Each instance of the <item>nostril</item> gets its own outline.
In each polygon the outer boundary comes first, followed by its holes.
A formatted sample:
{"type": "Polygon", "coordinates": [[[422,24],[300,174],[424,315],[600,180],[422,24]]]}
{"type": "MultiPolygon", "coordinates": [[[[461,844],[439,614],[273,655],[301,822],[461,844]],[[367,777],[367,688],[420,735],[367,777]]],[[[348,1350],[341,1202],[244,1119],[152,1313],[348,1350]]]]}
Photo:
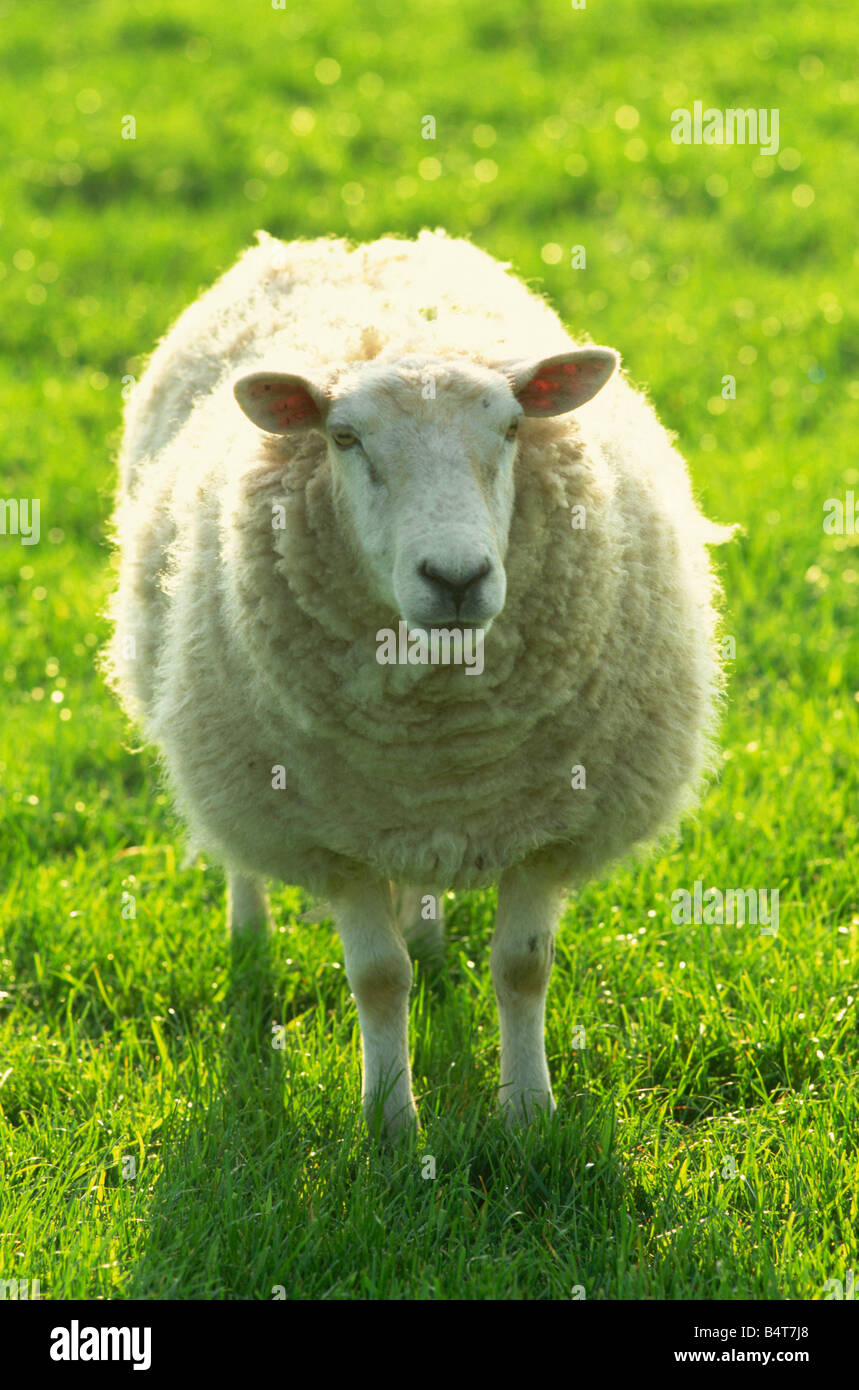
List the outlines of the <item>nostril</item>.
{"type": "Polygon", "coordinates": [[[486,558],[480,566],[465,578],[446,574],[434,567],[431,562],[424,560],[418,568],[419,574],[451,597],[456,607],[460,606],[470,590],[489,574],[491,567],[490,561],[486,558]]]}
{"type": "Polygon", "coordinates": [[[465,587],[470,588],[488,575],[491,568],[490,561],[486,558],[483,563],[465,582],[465,587]]]}
{"type": "Polygon", "coordinates": [[[440,583],[446,586],[446,580],[439,572],[432,567],[428,561],[424,560],[420,565],[418,569],[419,574],[431,582],[440,583]]]}

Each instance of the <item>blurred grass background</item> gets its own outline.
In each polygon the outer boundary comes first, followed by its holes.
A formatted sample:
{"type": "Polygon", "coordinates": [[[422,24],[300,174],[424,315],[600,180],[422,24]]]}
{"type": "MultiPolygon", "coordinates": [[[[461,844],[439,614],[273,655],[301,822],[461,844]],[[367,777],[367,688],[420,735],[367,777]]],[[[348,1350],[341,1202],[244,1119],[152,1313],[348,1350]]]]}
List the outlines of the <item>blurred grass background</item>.
{"type": "Polygon", "coordinates": [[[593,1297],[816,1297],[857,1258],[857,976],[857,537],[823,533],[823,502],[858,487],[857,14],[854,6],[660,0],[590,0],[583,11],[554,0],[447,1],[274,7],[260,0],[219,8],[197,0],[0,3],[0,55],[8,80],[0,114],[0,498],[40,499],[41,543],[0,534],[0,1278],[41,1278],[43,1296],[267,1297],[281,1283],[290,1297],[568,1297],[574,1284],[593,1297]],[[426,225],[469,236],[547,293],[571,329],[616,347],[684,449],[706,512],[745,531],[719,559],[736,658],[731,664],[722,774],[674,850],[591,886],[568,911],[549,997],[548,1046],[562,1123],[519,1142],[498,1135],[491,1116],[498,1053],[488,962],[492,895],[462,895],[452,907],[447,986],[414,994],[415,1085],[428,1130],[413,1154],[370,1155],[360,1132],[357,1025],[332,927],[296,923],[308,901],[294,888],[277,892],[269,994],[257,969],[249,992],[231,982],[220,871],[178,868],[180,839],[149,751],[139,754],[94,665],[111,578],[106,538],[124,387],[174,318],[264,228],[281,237],[411,235],[426,225]],[[782,921],[775,941],[746,928],[672,926],[670,893],[697,880],[780,890],[782,921]],[[779,110],[780,150],[672,144],[671,112],[693,104],[779,110]],[[288,1024],[284,1051],[269,1046],[275,1021],[288,1024]],[[421,1179],[422,1154],[437,1157],[437,1179],[421,1179]],[[587,269],[571,269],[571,247],[585,246],[587,269]],[[137,1177],[123,1178],[123,1154],[136,1156],[137,1177]],[[736,377],[736,400],[721,397],[724,376],[736,377]],[[588,1046],[571,1049],[572,1028],[582,1025],[588,1046]],[[744,1178],[721,1177],[729,1153],[744,1178]]]}

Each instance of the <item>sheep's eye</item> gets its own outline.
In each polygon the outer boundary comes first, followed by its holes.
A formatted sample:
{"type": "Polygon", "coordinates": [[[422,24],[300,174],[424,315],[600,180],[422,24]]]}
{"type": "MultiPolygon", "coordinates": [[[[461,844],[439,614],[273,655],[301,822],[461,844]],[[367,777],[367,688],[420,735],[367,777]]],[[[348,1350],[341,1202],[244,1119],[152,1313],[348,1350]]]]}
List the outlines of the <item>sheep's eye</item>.
{"type": "Polygon", "coordinates": [[[510,441],[514,440],[517,436],[519,424],[518,420],[514,420],[511,424],[506,432],[506,439],[510,441]]]}
{"type": "Polygon", "coordinates": [[[355,433],[346,427],[332,429],[331,437],[338,448],[345,449],[349,448],[358,443],[358,439],[355,433]]]}

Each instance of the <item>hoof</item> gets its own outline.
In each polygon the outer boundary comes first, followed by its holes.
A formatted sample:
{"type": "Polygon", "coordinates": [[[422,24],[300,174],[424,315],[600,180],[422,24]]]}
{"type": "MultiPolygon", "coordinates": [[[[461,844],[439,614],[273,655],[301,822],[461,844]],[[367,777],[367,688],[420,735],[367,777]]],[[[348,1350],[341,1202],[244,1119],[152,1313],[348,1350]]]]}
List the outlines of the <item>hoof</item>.
{"type": "Polygon", "coordinates": [[[539,1114],[553,1115],[557,1107],[551,1091],[537,1090],[521,1090],[515,1092],[508,1090],[499,1093],[499,1110],[507,1128],[526,1127],[532,1123],[539,1114]]]}

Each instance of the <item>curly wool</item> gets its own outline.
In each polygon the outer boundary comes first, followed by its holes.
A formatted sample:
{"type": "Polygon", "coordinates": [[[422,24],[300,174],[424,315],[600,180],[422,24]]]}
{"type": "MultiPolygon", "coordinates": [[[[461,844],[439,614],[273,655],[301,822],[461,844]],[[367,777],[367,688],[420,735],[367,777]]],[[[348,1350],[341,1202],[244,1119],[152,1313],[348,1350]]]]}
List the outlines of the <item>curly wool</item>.
{"type": "Polygon", "coordinates": [[[731,533],[706,521],[693,500],[686,467],[646,401],[620,373],[574,414],[521,422],[504,607],[485,638],[483,674],[470,678],[462,666],[385,666],[376,662],[377,631],[399,622],[363,579],[362,556],[341,520],[334,473],[320,433],[264,436],[240,413],[230,388],[237,369],[323,370],[332,386],[365,364],[419,355],[485,364],[576,347],[550,306],[469,242],[424,231],[415,242],[390,238],[354,248],[337,239],[281,244],[267,235],[182,316],[156,351],[127,411],[115,532],[122,556],[108,668],[127,710],[161,751],[179,809],[196,843],[238,871],[304,885],[324,895],[360,873],[444,889],[482,886],[536,853],[570,886],[675,825],[708,765],[720,680],[715,638],[717,589],[705,548],[731,533]],[[573,507],[584,507],[585,528],[572,526],[573,507]],[[584,768],[585,787],[570,786],[574,767],[584,768]]]}

